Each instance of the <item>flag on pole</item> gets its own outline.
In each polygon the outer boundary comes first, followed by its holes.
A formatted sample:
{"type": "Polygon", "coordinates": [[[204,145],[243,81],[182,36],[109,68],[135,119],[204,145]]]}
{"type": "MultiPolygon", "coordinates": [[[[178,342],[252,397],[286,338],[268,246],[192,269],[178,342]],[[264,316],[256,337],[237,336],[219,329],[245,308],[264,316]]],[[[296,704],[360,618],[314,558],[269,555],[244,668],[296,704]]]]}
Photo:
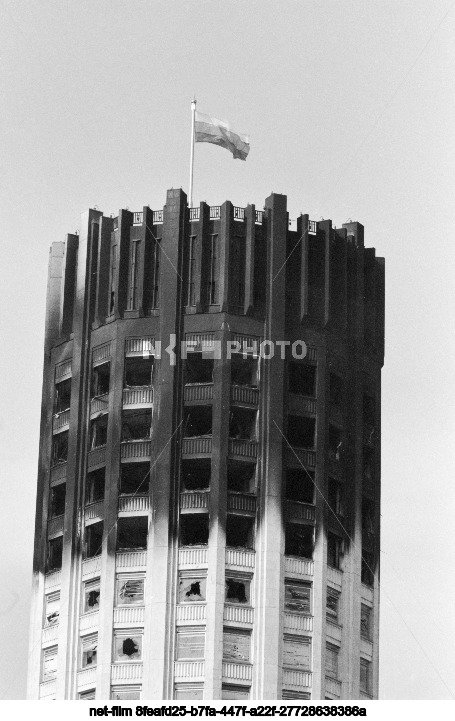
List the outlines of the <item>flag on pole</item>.
{"type": "Polygon", "coordinates": [[[207,142],[215,144],[228,149],[232,154],[235,159],[247,160],[246,159],[250,149],[249,137],[245,135],[235,133],[230,130],[229,123],[224,121],[196,111],[195,114],[195,133],[194,138],[195,142],[207,142]]]}

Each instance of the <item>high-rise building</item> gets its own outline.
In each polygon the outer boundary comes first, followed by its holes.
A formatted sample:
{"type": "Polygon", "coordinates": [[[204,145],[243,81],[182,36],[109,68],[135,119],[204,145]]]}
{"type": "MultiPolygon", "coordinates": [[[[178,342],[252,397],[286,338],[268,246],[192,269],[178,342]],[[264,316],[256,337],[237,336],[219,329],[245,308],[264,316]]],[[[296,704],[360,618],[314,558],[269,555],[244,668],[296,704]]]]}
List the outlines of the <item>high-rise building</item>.
{"type": "Polygon", "coordinates": [[[235,207],[228,201],[221,206],[189,208],[183,190],[169,190],[164,210],[122,211],[114,219],[92,209],[83,215],[80,233],[53,244],[50,253],[36,524],[29,682],[29,698],[86,699],[353,699],[378,697],[378,663],[380,483],[380,378],[384,349],[384,265],[373,249],[364,249],[363,226],[354,221],[334,229],[330,220],[313,221],[303,214],[291,230],[284,195],[271,194],[262,210],[235,207]]]}

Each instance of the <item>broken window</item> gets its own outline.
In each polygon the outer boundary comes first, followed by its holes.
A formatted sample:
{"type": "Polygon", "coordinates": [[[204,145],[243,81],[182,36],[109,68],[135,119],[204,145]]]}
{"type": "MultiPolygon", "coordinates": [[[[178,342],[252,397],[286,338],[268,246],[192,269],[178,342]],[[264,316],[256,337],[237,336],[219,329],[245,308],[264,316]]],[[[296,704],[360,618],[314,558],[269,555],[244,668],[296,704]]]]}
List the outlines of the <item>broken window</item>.
{"type": "Polygon", "coordinates": [[[222,700],[249,700],[250,696],[250,688],[248,687],[223,684],[222,687],[222,694],[221,696],[222,700]]]}
{"type": "Polygon", "coordinates": [[[334,533],[329,532],[327,539],[327,564],[333,568],[340,570],[341,569],[342,551],[342,539],[334,533]]]}
{"type": "Polygon", "coordinates": [[[240,407],[232,406],[231,408],[229,428],[229,437],[238,440],[255,440],[256,436],[256,425],[257,411],[240,407]]]}
{"type": "Polygon", "coordinates": [[[117,580],[117,605],[142,605],[144,602],[144,578],[136,576],[126,577],[128,576],[119,576],[117,580]]]}
{"type": "Polygon", "coordinates": [[[152,409],[137,411],[133,410],[129,411],[123,411],[122,416],[122,441],[137,440],[145,440],[150,439],[151,435],[152,413],[152,409]]]}
{"type": "Polygon", "coordinates": [[[70,378],[55,384],[54,405],[54,414],[57,414],[67,410],[70,408],[71,392],[71,380],[70,378]]]}
{"type": "Polygon", "coordinates": [[[57,665],[58,647],[54,646],[43,650],[42,655],[42,681],[44,682],[49,681],[56,678],[57,670],[57,665]]]}
{"type": "Polygon", "coordinates": [[[103,467],[87,473],[86,480],[86,505],[100,501],[104,499],[105,479],[105,473],[106,469],[103,467]]]}
{"type": "Polygon", "coordinates": [[[286,499],[288,500],[310,504],[314,504],[314,472],[310,472],[303,468],[297,468],[293,469],[287,469],[286,474],[286,499]]]}
{"type": "Polygon", "coordinates": [[[251,636],[249,632],[245,631],[244,632],[233,629],[229,629],[225,628],[223,634],[223,658],[226,660],[241,662],[250,662],[250,646],[251,636]]]}
{"type": "Polygon", "coordinates": [[[234,385],[257,387],[258,383],[258,358],[254,358],[252,354],[245,356],[240,353],[233,353],[231,357],[231,384],[234,385]]]}
{"type": "Polygon", "coordinates": [[[52,518],[63,515],[65,511],[66,483],[61,483],[61,484],[51,487],[50,492],[50,518],[52,518]]]}
{"type": "Polygon", "coordinates": [[[315,440],[315,418],[303,416],[297,416],[289,415],[288,420],[287,441],[292,446],[311,449],[314,448],[315,440]]]}
{"type": "Polygon", "coordinates": [[[330,623],[338,624],[339,618],[339,614],[340,592],[327,586],[326,603],[326,615],[327,621],[332,622],[330,623]]]}
{"type": "Polygon", "coordinates": [[[367,694],[371,694],[371,662],[365,659],[360,658],[360,690],[367,694]]]}
{"type": "Polygon", "coordinates": [[[251,583],[250,579],[246,579],[235,577],[226,577],[225,600],[228,603],[240,604],[245,605],[250,605],[250,589],[251,583]]]}
{"type": "Polygon", "coordinates": [[[142,661],[142,647],[143,635],[138,631],[131,631],[127,632],[114,632],[113,657],[114,662],[121,662],[142,661]]]}
{"type": "Polygon", "coordinates": [[[374,586],[374,572],[375,564],[374,553],[367,551],[362,549],[361,572],[361,582],[366,585],[370,586],[374,586]]]}
{"type": "Polygon", "coordinates": [[[81,638],[81,668],[94,667],[97,665],[97,651],[98,639],[97,634],[93,634],[86,637],[81,638]]]}
{"type": "Polygon", "coordinates": [[[188,491],[208,489],[210,487],[211,473],[211,459],[188,459],[182,461],[182,467],[181,471],[182,485],[183,490],[188,491]]]}
{"type": "Polygon", "coordinates": [[[374,481],[374,449],[364,446],[363,449],[363,477],[365,481],[370,482],[374,481]]]}
{"type": "Polygon", "coordinates": [[[337,680],[338,676],[338,670],[339,648],[331,644],[326,644],[325,665],[325,671],[326,675],[337,680]]]}
{"type": "Polygon", "coordinates": [[[205,602],[206,598],[206,576],[187,576],[182,573],[179,577],[178,603],[205,602]]]}
{"type": "Polygon", "coordinates": [[[226,520],[226,546],[231,547],[254,548],[254,518],[231,514],[228,513],[226,520]]]}
{"type": "Polygon", "coordinates": [[[331,371],[330,376],[329,393],[330,403],[338,407],[342,405],[343,401],[344,383],[342,378],[331,371]]]}
{"type": "Polygon", "coordinates": [[[129,517],[122,517],[118,519],[117,526],[117,551],[128,550],[139,550],[147,548],[148,522],[148,516],[133,516],[129,517]]]}
{"type": "Polygon", "coordinates": [[[192,437],[211,436],[212,432],[212,406],[195,406],[185,409],[184,437],[192,437]]]}
{"type": "Polygon", "coordinates": [[[309,365],[301,362],[291,361],[288,366],[289,380],[289,392],[295,394],[311,397],[315,397],[316,393],[316,366],[309,365]]]}
{"type": "Polygon", "coordinates": [[[361,606],[360,629],[360,633],[362,637],[368,639],[366,640],[371,640],[371,628],[372,612],[372,608],[362,603],[361,606]]]}
{"type": "Polygon", "coordinates": [[[367,394],[363,394],[363,423],[370,427],[375,427],[375,406],[376,406],[374,397],[367,394]]]}
{"type": "Polygon", "coordinates": [[[340,461],[342,453],[343,448],[342,437],[342,431],[337,427],[331,424],[329,426],[329,455],[332,460],[340,461]]]}
{"type": "Polygon", "coordinates": [[[308,559],[312,559],[314,546],[314,530],[312,526],[290,523],[286,523],[285,542],[285,555],[303,557],[308,559]]]}
{"type": "Polygon", "coordinates": [[[64,536],[59,536],[48,541],[48,545],[47,562],[46,568],[47,572],[58,570],[61,570],[62,565],[63,537],[64,536]]]}
{"type": "Polygon", "coordinates": [[[331,511],[337,515],[343,516],[343,486],[340,482],[333,478],[329,477],[328,482],[328,503],[331,511]]]}
{"type": "Polygon", "coordinates": [[[91,398],[104,395],[109,393],[110,379],[110,362],[106,362],[94,367],[92,371],[91,398]]]}
{"type": "Polygon", "coordinates": [[[374,536],[375,532],[375,505],[374,501],[364,496],[362,499],[362,533],[364,542],[368,540],[372,540],[374,536]]]}
{"type": "Polygon", "coordinates": [[[176,661],[203,659],[205,651],[205,630],[193,628],[184,628],[177,628],[176,641],[176,661]]]}
{"type": "Polygon", "coordinates": [[[187,357],[185,361],[185,384],[213,383],[213,376],[214,364],[213,353],[208,358],[206,353],[191,351],[188,349],[187,357]]]}
{"type": "Polygon", "coordinates": [[[111,699],[116,700],[139,700],[141,697],[141,692],[140,687],[121,686],[117,687],[112,686],[111,691],[111,699]]]}
{"type": "Polygon", "coordinates": [[[289,636],[284,636],[283,653],[283,665],[287,667],[292,667],[301,670],[310,670],[311,666],[311,642],[309,638],[304,638],[289,636]]]}
{"type": "Polygon", "coordinates": [[[68,431],[63,431],[58,433],[53,436],[52,447],[52,461],[53,465],[60,463],[66,462],[68,457],[68,441],[69,435],[68,431]]]}
{"type": "Polygon", "coordinates": [[[124,374],[124,388],[151,387],[153,380],[154,357],[150,355],[147,357],[142,356],[125,357],[124,374]]]}
{"type": "Polygon", "coordinates": [[[207,545],[209,534],[209,519],[208,514],[192,514],[181,515],[180,520],[180,546],[207,545]]]}
{"type": "Polygon", "coordinates": [[[145,495],[149,493],[150,474],[150,462],[140,462],[136,463],[121,463],[120,480],[120,495],[134,495],[136,494],[145,495]]]}
{"type": "Polygon", "coordinates": [[[91,420],[90,425],[90,449],[92,450],[99,447],[105,446],[107,443],[108,415],[107,414],[101,415],[91,420]]]}
{"type": "Polygon", "coordinates": [[[229,492],[248,493],[254,492],[255,488],[255,482],[256,464],[252,463],[244,463],[240,461],[228,460],[227,465],[227,488],[229,492]]]}
{"type": "Polygon", "coordinates": [[[57,624],[59,620],[60,602],[60,591],[56,591],[45,596],[45,614],[44,625],[45,627],[52,626],[57,624]]]}
{"type": "Polygon", "coordinates": [[[103,534],[103,520],[86,526],[85,530],[84,547],[84,558],[90,558],[101,554],[103,534]]]}
{"type": "Polygon", "coordinates": [[[99,609],[100,603],[100,580],[101,579],[97,578],[84,583],[84,596],[83,603],[84,613],[88,613],[99,609]]]}
{"type": "Polygon", "coordinates": [[[311,584],[285,580],[285,593],[284,606],[286,611],[293,613],[297,613],[307,615],[311,615],[311,584]]]}

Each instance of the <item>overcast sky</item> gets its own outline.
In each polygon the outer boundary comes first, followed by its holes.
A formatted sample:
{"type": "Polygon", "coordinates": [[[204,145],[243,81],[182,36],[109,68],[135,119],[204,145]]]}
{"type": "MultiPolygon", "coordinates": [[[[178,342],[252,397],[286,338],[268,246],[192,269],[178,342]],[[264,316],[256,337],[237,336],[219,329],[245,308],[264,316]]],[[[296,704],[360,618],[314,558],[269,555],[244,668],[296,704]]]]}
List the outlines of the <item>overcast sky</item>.
{"type": "Polygon", "coordinates": [[[189,187],[190,103],[195,93],[200,111],[228,120],[235,131],[250,134],[251,152],[246,162],[234,160],[227,151],[207,144],[196,145],[194,201],[217,205],[228,199],[240,207],[253,202],[260,208],[271,191],[287,194],[291,218],[308,211],[311,219],[330,218],[337,227],[350,218],[365,224],[365,243],[386,258],[386,357],[383,379],[380,698],[387,699],[441,699],[455,696],[454,532],[454,328],[455,8],[452,0],[258,1],[199,0],[178,2],[94,0],[1,0],[0,51],[0,141],[1,187],[0,230],[2,241],[0,410],[2,491],[0,534],[3,589],[0,599],[2,650],[0,657],[0,697],[20,699],[25,693],[48,247],[79,227],[80,212],[95,205],[107,215],[122,209],[162,208],[168,187],[189,187]]]}

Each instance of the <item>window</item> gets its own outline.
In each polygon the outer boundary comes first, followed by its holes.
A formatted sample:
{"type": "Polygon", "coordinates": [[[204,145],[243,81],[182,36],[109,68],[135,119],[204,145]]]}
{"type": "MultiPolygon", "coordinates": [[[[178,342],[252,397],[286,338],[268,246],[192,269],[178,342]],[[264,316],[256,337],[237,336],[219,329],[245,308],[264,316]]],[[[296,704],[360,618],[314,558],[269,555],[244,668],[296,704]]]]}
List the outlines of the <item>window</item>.
{"type": "Polygon", "coordinates": [[[233,353],[231,357],[231,384],[252,387],[257,387],[258,383],[258,359],[253,357],[252,355],[248,355],[245,357],[240,353],[233,353]]]}
{"type": "Polygon", "coordinates": [[[174,700],[199,700],[203,698],[203,687],[202,685],[187,683],[183,683],[179,684],[175,684],[174,693],[174,700]]]}
{"type": "Polygon", "coordinates": [[[110,277],[109,281],[110,293],[110,301],[109,314],[111,315],[114,313],[115,301],[116,272],[118,263],[118,244],[111,245],[110,270],[110,277]]]}
{"type": "Polygon", "coordinates": [[[284,607],[286,612],[297,613],[305,615],[311,615],[311,591],[312,589],[310,584],[294,582],[286,580],[285,583],[285,592],[284,607]]]}
{"type": "Polygon", "coordinates": [[[238,308],[242,307],[244,303],[244,286],[245,264],[245,241],[243,237],[237,236],[233,236],[230,242],[230,256],[229,260],[230,278],[231,303],[238,308]]]}
{"type": "Polygon", "coordinates": [[[98,638],[97,634],[93,634],[86,637],[81,638],[81,668],[94,667],[97,665],[97,652],[98,638]]]}
{"type": "Polygon", "coordinates": [[[107,442],[108,415],[105,414],[91,420],[90,425],[90,449],[92,450],[99,447],[105,446],[107,442]]]}
{"type": "Polygon", "coordinates": [[[57,665],[58,647],[54,646],[43,650],[42,657],[42,681],[45,682],[56,678],[57,670],[57,665]]]}
{"type": "Polygon", "coordinates": [[[213,354],[208,358],[206,353],[193,351],[188,349],[187,356],[185,363],[185,384],[212,383],[213,381],[213,377],[214,363],[213,354]]]}
{"type": "Polygon", "coordinates": [[[78,700],[95,700],[96,694],[96,693],[95,689],[91,689],[78,693],[78,700]]]}
{"type": "Polygon", "coordinates": [[[189,243],[188,270],[188,285],[187,306],[195,306],[195,277],[196,255],[197,236],[190,236],[189,243]]]}
{"type": "Polygon", "coordinates": [[[371,662],[361,658],[360,661],[360,690],[365,693],[369,695],[371,694],[371,662]]]}
{"type": "Polygon", "coordinates": [[[124,388],[151,387],[153,379],[154,360],[153,356],[146,357],[134,356],[126,357],[124,363],[124,388]]]}
{"type": "Polygon", "coordinates": [[[311,397],[315,397],[316,393],[316,367],[301,362],[291,361],[288,366],[289,374],[289,392],[295,394],[311,397]]]}
{"type": "Polygon", "coordinates": [[[341,483],[335,479],[329,477],[328,482],[328,500],[329,506],[331,511],[337,515],[343,516],[343,487],[341,483]]]}
{"type": "Polygon", "coordinates": [[[91,396],[92,398],[108,394],[110,385],[110,362],[106,362],[94,367],[92,371],[92,381],[91,396]]]}
{"type": "Polygon", "coordinates": [[[210,240],[209,276],[208,289],[208,304],[218,304],[218,277],[219,273],[218,254],[218,235],[212,233],[210,240]]]}
{"type": "Polygon", "coordinates": [[[364,425],[371,427],[375,427],[375,416],[376,406],[374,397],[364,393],[363,396],[363,419],[364,425]]]}
{"type": "Polygon", "coordinates": [[[206,576],[187,576],[182,573],[179,577],[178,603],[191,603],[206,602],[206,576]]]}
{"type": "Polygon", "coordinates": [[[327,621],[335,624],[339,624],[339,616],[340,592],[331,588],[332,587],[327,587],[326,604],[326,615],[327,621]]]}
{"type": "Polygon", "coordinates": [[[325,671],[326,675],[337,680],[338,676],[338,668],[339,648],[331,644],[326,644],[325,667],[325,671]]]}
{"type": "Polygon", "coordinates": [[[48,541],[47,567],[46,568],[47,572],[53,571],[61,569],[62,565],[63,537],[64,536],[59,536],[55,538],[48,541]]]}
{"type": "Polygon", "coordinates": [[[66,483],[61,483],[61,484],[51,487],[50,492],[50,518],[52,518],[63,515],[65,511],[66,483]]]}
{"type": "Polygon", "coordinates": [[[195,437],[210,436],[212,433],[212,406],[193,406],[193,407],[185,409],[184,437],[195,437]]]}
{"type": "Polygon", "coordinates": [[[52,593],[45,596],[45,611],[44,626],[47,627],[52,626],[57,624],[59,620],[60,600],[60,590],[52,593]]]}
{"type": "Polygon", "coordinates": [[[119,517],[117,524],[117,551],[128,550],[139,550],[147,548],[148,522],[148,516],[133,516],[131,517],[119,517]]]}
{"type": "Polygon", "coordinates": [[[329,532],[327,542],[327,562],[330,567],[341,570],[342,550],[342,539],[334,533],[329,532]]]}
{"type": "Polygon", "coordinates": [[[161,247],[160,243],[160,239],[153,239],[153,248],[152,252],[153,258],[153,273],[152,290],[149,307],[152,309],[158,309],[160,306],[159,290],[160,270],[161,247]]]}
{"type": "Polygon", "coordinates": [[[122,686],[124,685],[118,687],[114,686],[111,689],[111,699],[116,700],[139,700],[141,697],[141,690],[140,686],[122,686]]]}
{"type": "Polygon", "coordinates": [[[67,379],[55,384],[54,404],[54,414],[57,414],[69,409],[70,408],[71,392],[71,379],[67,379]]]}
{"type": "Polygon", "coordinates": [[[295,469],[287,469],[286,474],[286,499],[288,500],[310,504],[314,504],[314,472],[310,472],[303,468],[299,468],[295,469]]]}
{"type": "Polygon", "coordinates": [[[52,461],[53,465],[61,463],[66,462],[68,457],[68,431],[63,431],[58,433],[53,436],[52,447],[52,461]]]}
{"type": "Polygon", "coordinates": [[[123,411],[122,416],[122,441],[146,440],[151,438],[152,410],[151,410],[134,411],[123,411]]]}
{"type": "Polygon", "coordinates": [[[235,629],[229,629],[225,628],[223,635],[223,658],[226,660],[241,662],[250,662],[250,633],[239,631],[235,629]]]}
{"type": "Polygon", "coordinates": [[[187,459],[182,462],[181,476],[183,489],[187,491],[208,489],[210,485],[211,475],[211,459],[187,459]]]}
{"type": "Polygon", "coordinates": [[[142,649],[143,635],[140,630],[129,630],[127,631],[119,631],[114,633],[113,656],[113,662],[125,662],[142,661],[142,649]]]}
{"type": "Polygon", "coordinates": [[[249,700],[250,696],[250,688],[248,687],[239,686],[223,684],[222,687],[222,694],[221,696],[222,700],[249,700]]]}
{"type": "Polygon", "coordinates": [[[313,527],[299,524],[287,523],[286,525],[285,542],[285,555],[303,557],[308,559],[312,559],[314,546],[314,531],[313,527]]]}
{"type": "Polygon", "coordinates": [[[366,497],[362,497],[362,526],[363,540],[371,539],[374,535],[375,531],[375,506],[374,501],[366,497]]]}
{"type": "Polygon", "coordinates": [[[200,628],[180,627],[177,628],[176,641],[176,661],[203,659],[205,651],[205,630],[200,628]]]}
{"type": "Polygon", "coordinates": [[[205,545],[208,543],[209,531],[209,519],[208,514],[187,514],[180,517],[180,546],[205,545]]]}
{"type": "Polygon", "coordinates": [[[361,636],[367,640],[371,640],[371,628],[372,612],[372,608],[364,604],[361,604],[360,632],[361,636]]]}
{"type": "Polygon", "coordinates": [[[366,585],[370,586],[374,586],[374,577],[375,561],[373,553],[362,549],[361,574],[361,582],[366,585]]]}
{"type": "Polygon", "coordinates": [[[87,473],[86,480],[86,505],[100,501],[104,499],[105,481],[105,468],[103,467],[87,473]]]}
{"type": "Polygon", "coordinates": [[[329,393],[330,403],[338,407],[342,405],[343,399],[344,386],[343,379],[335,373],[331,372],[330,375],[330,380],[329,393]]]}
{"type": "Polygon", "coordinates": [[[227,466],[227,487],[229,492],[248,493],[254,492],[256,483],[255,479],[256,469],[256,465],[253,463],[245,463],[228,459],[227,466]]]}
{"type": "Polygon", "coordinates": [[[310,670],[311,666],[311,643],[310,639],[291,636],[284,636],[283,655],[283,665],[301,670],[310,670]]]}
{"type": "Polygon", "coordinates": [[[130,245],[129,281],[128,305],[128,309],[136,309],[138,300],[137,296],[138,286],[138,265],[139,255],[140,239],[132,239],[130,245]]]}
{"type": "Polygon", "coordinates": [[[226,545],[229,547],[239,547],[252,549],[254,546],[254,518],[231,514],[228,513],[226,521],[226,545]]]}
{"type": "Polygon", "coordinates": [[[290,445],[297,447],[313,449],[315,442],[315,418],[313,418],[302,416],[294,416],[290,415],[288,418],[288,423],[287,440],[290,445]]]}
{"type": "Polygon", "coordinates": [[[254,440],[256,437],[256,425],[257,411],[241,407],[232,406],[231,408],[229,428],[229,438],[240,440],[254,440]]]}
{"type": "Polygon", "coordinates": [[[103,521],[99,521],[85,527],[84,558],[90,558],[101,554],[103,534],[103,521]]]}
{"type": "Polygon", "coordinates": [[[341,461],[342,445],[342,434],[341,430],[330,423],[329,428],[329,455],[332,460],[341,461]]]}
{"type": "Polygon", "coordinates": [[[363,479],[368,482],[374,481],[374,448],[369,448],[364,446],[363,451],[363,479]]]}
{"type": "Polygon", "coordinates": [[[246,579],[237,577],[227,577],[225,583],[226,584],[225,591],[225,602],[233,604],[250,605],[250,589],[251,583],[250,579],[246,579]]]}
{"type": "Polygon", "coordinates": [[[99,609],[100,603],[100,578],[84,582],[84,594],[83,605],[84,613],[88,613],[99,609]]]}
{"type": "Polygon", "coordinates": [[[150,472],[150,462],[142,462],[138,463],[122,463],[120,473],[120,495],[132,495],[136,494],[145,495],[149,494],[150,472]]]}
{"type": "Polygon", "coordinates": [[[135,575],[131,576],[122,575],[117,578],[116,606],[127,605],[140,605],[144,604],[144,578],[135,575]]]}

